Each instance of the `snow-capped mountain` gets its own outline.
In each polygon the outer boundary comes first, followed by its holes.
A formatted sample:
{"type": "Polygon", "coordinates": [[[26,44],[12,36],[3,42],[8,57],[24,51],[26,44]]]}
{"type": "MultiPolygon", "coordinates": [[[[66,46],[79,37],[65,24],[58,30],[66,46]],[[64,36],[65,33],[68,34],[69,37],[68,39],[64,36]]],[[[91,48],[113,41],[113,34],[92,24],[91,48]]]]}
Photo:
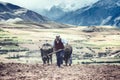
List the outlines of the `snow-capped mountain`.
{"type": "Polygon", "coordinates": [[[36,22],[37,23],[49,21],[47,20],[49,19],[37,13],[32,11],[18,6],[10,3],[0,2],[0,21],[9,21],[7,22],[12,21],[16,21],[31,22],[36,22]]]}
{"type": "Polygon", "coordinates": [[[72,11],[67,13],[63,16],[56,20],[56,21],[69,24],[78,25],[86,26],[95,25],[111,25],[120,26],[120,0],[99,0],[99,1],[89,6],[81,8],[75,11],[72,11]]]}
{"type": "Polygon", "coordinates": [[[66,11],[65,13],[64,9],[59,6],[54,6],[49,9],[51,10],[44,10],[40,13],[43,15],[47,17],[52,20],[55,20],[63,16],[64,14],[65,16],[66,11]]]}

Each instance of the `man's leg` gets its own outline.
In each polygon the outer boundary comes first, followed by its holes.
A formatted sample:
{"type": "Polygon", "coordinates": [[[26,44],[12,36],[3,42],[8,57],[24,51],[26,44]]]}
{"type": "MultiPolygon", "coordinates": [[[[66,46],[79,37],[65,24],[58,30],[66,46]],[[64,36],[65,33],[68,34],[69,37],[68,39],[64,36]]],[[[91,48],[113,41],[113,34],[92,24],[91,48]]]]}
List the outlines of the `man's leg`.
{"type": "Polygon", "coordinates": [[[60,67],[61,62],[60,59],[61,61],[60,57],[60,53],[58,52],[56,53],[57,59],[57,66],[60,67]]]}
{"type": "Polygon", "coordinates": [[[63,63],[63,59],[64,55],[64,51],[63,49],[60,53],[60,61],[62,65],[63,63]]]}

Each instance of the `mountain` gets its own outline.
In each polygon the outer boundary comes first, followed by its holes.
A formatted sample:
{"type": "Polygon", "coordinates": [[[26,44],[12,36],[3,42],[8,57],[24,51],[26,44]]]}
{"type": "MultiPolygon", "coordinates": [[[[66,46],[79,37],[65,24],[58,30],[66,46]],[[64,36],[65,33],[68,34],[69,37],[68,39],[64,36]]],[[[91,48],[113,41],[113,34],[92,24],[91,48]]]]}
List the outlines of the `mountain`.
{"type": "Polygon", "coordinates": [[[44,10],[40,13],[43,15],[47,17],[52,20],[56,20],[66,14],[66,13],[63,8],[62,8],[59,6],[54,6],[49,9],[51,10],[44,10]]]}
{"type": "Polygon", "coordinates": [[[9,21],[13,22],[11,21],[16,22],[22,21],[23,22],[34,22],[39,23],[48,21],[49,19],[37,13],[27,9],[21,7],[13,4],[9,3],[0,2],[0,21],[4,21],[11,22],[9,21]]]}
{"type": "Polygon", "coordinates": [[[58,22],[70,24],[77,25],[85,26],[98,25],[112,25],[120,27],[120,0],[99,0],[99,1],[89,6],[84,7],[79,9],[75,11],[72,11],[67,13],[63,16],[56,20],[58,22]]]}

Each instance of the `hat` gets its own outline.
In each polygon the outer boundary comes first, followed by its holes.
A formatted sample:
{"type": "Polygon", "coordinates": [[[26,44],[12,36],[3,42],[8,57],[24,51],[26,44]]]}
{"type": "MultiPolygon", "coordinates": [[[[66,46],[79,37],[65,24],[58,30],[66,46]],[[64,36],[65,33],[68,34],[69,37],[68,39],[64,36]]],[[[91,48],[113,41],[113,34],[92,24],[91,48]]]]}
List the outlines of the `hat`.
{"type": "Polygon", "coordinates": [[[59,33],[58,35],[57,33],[56,37],[60,37],[59,33]]]}

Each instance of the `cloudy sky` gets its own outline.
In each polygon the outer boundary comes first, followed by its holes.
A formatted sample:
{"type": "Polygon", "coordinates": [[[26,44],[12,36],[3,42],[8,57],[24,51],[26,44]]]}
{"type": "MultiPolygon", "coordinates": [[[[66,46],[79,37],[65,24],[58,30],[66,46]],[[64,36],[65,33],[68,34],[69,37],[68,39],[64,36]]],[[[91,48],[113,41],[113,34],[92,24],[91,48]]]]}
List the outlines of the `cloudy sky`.
{"type": "Polygon", "coordinates": [[[0,0],[0,1],[12,3],[26,8],[34,10],[32,9],[49,9],[53,6],[55,5],[59,5],[67,9],[73,9],[71,8],[75,9],[79,7],[83,7],[85,5],[91,4],[99,0],[0,0]]]}

